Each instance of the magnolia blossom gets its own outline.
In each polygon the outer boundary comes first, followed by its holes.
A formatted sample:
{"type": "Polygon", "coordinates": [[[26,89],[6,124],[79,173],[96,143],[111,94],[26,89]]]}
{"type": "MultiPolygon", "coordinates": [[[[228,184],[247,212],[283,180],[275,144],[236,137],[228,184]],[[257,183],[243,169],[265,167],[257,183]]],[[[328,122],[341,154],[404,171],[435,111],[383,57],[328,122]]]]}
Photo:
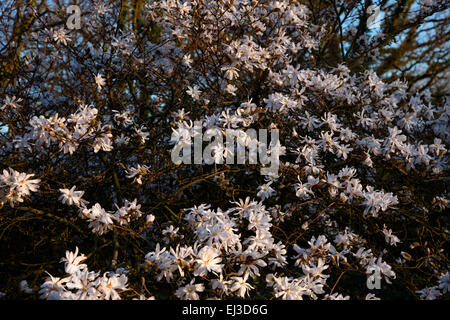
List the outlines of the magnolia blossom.
{"type": "Polygon", "coordinates": [[[248,274],[245,274],[244,277],[233,277],[230,279],[234,280],[230,290],[234,292],[235,291],[237,291],[237,295],[243,298],[245,298],[246,294],[252,289],[254,289],[255,288],[248,283],[247,284],[248,274]]]}
{"type": "Polygon", "coordinates": [[[9,202],[11,206],[24,201],[23,197],[31,195],[32,192],[38,192],[40,179],[30,179],[35,175],[33,174],[21,173],[11,168],[8,170],[3,170],[3,174],[0,174],[0,203],[9,202]]]}
{"type": "Polygon", "coordinates": [[[223,260],[219,256],[220,253],[215,249],[210,247],[203,247],[197,255],[198,259],[196,259],[197,267],[194,273],[195,276],[205,276],[209,272],[221,273],[224,264],[218,264],[223,260]]]}
{"type": "Polygon", "coordinates": [[[193,279],[189,284],[183,287],[180,287],[175,293],[175,294],[179,299],[186,300],[199,300],[199,297],[200,298],[198,293],[203,292],[205,288],[203,284],[195,284],[193,279]]]}
{"type": "Polygon", "coordinates": [[[84,191],[77,191],[75,190],[76,186],[74,186],[70,189],[61,189],[59,190],[62,194],[59,199],[62,203],[71,206],[71,205],[75,205],[79,207],[84,205],[87,204],[87,201],[83,200],[82,197],[84,195],[84,191]]]}
{"type": "Polygon", "coordinates": [[[99,72],[95,77],[95,81],[99,89],[103,87],[105,84],[106,83],[104,78],[103,77],[99,72]]]}
{"type": "Polygon", "coordinates": [[[121,299],[120,293],[128,290],[128,279],[126,275],[113,272],[105,272],[102,277],[98,272],[89,271],[87,265],[80,263],[88,258],[83,254],[79,254],[78,246],[74,252],[66,251],[66,257],[61,259],[61,262],[65,262],[65,271],[67,275],[65,278],[53,277],[51,274],[42,285],[39,293],[41,299],[56,300],[108,300],[110,299],[117,300],[121,299]]]}

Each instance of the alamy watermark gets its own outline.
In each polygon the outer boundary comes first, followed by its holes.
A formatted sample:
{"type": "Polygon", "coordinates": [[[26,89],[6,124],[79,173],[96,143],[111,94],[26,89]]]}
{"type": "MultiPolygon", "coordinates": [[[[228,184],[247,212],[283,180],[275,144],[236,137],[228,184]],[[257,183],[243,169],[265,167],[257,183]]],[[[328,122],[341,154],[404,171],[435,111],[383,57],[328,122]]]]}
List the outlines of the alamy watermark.
{"type": "Polygon", "coordinates": [[[370,274],[367,278],[366,284],[368,289],[370,290],[377,289],[381,289],[381,274],[379,269],[374,267],[368,267],[367,272],[369,274],[370,274]]]}
{"type": "MultiPolygon", "coordinates": [[[[374,4],[369,6],[366,10],[366,12],[369,16],[366,22],[366,25],[369,30],[381,30],[381,19],[380,15],[382,11],[379,6],[374,4]]],[[[434,10],[441,10],[445,8],[445,1],[441,0],[418,0],[419,11],[419,15],[425,15],[430,13],[434,10]]],[[[387,11],[384,14],[384,19],[388,18],[387,11]]]]}
{"type": "Polygon", "coordinates": [[[81,10],[79,6],[75,5],[71,5],[66,9],[66,13],[71,15],[67,18],[66,24],[67,28],[71,30],[76,29],[81,29],[81,10]]]}
{"type": "Polygon", "coordinates": [[[262,175],[278,176],[280,148],[279,133],[278,129],[259,129],[258,132],[254,129],[241,130],[216,128],[203,130],[202,122],[195,120],[193,128],[185,128],[173,129],[172,138],[171,140],[175,145],[171,153],[172,162],[176,164],[222,164],[225,162],[227,164],[261,164],[265,165],[261,170],[262,175]],[[270,132],[270,143],[268,142],[269,130],[270,132]],[[209,142],[205,147],[203,142],[209,142]]]}
{"type": "Polygon", "coordinates": [[[380,7],[376,5],[372,5],[368,7],[366,12],[370,15],[368,19],[366,24],[368,29],[371,30],[377,30],[381,28],[380,9],[380,7]]]}

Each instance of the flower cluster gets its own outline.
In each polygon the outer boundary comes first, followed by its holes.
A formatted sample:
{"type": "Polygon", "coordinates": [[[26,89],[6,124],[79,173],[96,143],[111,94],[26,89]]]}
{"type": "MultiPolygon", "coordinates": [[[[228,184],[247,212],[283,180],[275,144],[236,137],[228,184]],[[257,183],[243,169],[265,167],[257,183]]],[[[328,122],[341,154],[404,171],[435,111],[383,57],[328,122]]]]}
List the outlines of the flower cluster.
{"type": "Polygon", "coordinates": [[[9,168],[9,170],[3,170],[3,174],[0,174],[0,205],[3,206],[5,202],[8,202],[13,208],[15,204],[24,202],[24,197],[31,195],[32,192],[36,192],[39,188],[40,179],[30,179],[35,175],[33,174],[22,173],[9,168]]]}
{"type": "MultiPolygon", "coordinates": [[[[277,218],[271,213],[273,208],[266,209],[263,203],[248,199],[237,201],[236,206],[224,211],[219,208],[215,211],[205,204],[187,210],[184,218],[195,241],[192,245],[178,243],[176,247],[162,247],[157,242],[156,249],[145,255],[146,266],[157,281],[176,282],[179,286],[174,294],[181,299],[200,299],[204,292],[208,292],[208,298],[241,297],[249,297],[258,282],[259,286],[263,274],[267,286],[272,288],[274,297],[288,300],[317,299],[320,295],[323,299],[344,298],[336,294],[332,295],[326,293],[324,289],[327,283],[329,269],[339,267],[340,263],[348,265],[350,258],[358,261],[362,272],[369,274],[377,273],[388,282],[396,277],[391,267],[380,257],[375,257],[372,252],[359,245],[364,239],[347,229],[337,234],[334,239],[335,246],[328,241],[325,235],[320,235],[317,239],[313,237],[308,243],[309,247],[304,249],[295,244],[292,248],[297,254],[289,258],[286,246],[280,241],[276,242],[271,231],[273,226],[272,221],[277,218]],[[290,263],[298,270],[294,274],[303,273],[301,277],[278,276],[277,273],[287,269],[290,263]],[[188,279],[193,279],[187,284],[185,283],[188,279]]],[[[180,239],[190,239],[187,234],[180,239]]]]}
{"type": "Polygon", "coordinates": [[[106,272],[101,276],[99,272],[89,271],[88,266],[82,262],[88,258],[82,254],[78,255],[78,247],[74,252],[66,251],[66,257],[60,260],[65,263],[65,271],[68,275],[64,278],[54,277],[50,275],[41,286],[39,292],[41,299],[56,300],[117,300],[121,299],[120,294],[122,292],[128,290],[128,279],[124,270],[118,270],[115,272],[106,272]]]}
{"type": "Polygon", "coordinates": [[[98,202],[90,208],[87,207],[88,201],[81,199],[85,191],[76,191],[76,186],[74,186],[70,189],[60,189],[61,195],[59,199],[64,204],[71,206],[76,206],[79,210],[79,215],[80,217],[89,221],[89,228],[91,228],[93,233],[101,235],[110,231],[115,225],[128,225],[131,221],[139,218],[142,216],[142,212],[140,211],[141,205],[138,204],[136,199],[132,202],[125,200],[125,204],[120,208],[116,203],[115,205],[117,209],[115,212],[111,212],[104,210],[98,202]]]}
{"type": "Polygon", "coordinates": [[[439,284],[435,286],[416,291],[420,296],[421,299],[429,300],[433,300],[442,295],[450,291],[450,276],[448,272],[447,273],[440,275],[438,279],[439,284]]]}

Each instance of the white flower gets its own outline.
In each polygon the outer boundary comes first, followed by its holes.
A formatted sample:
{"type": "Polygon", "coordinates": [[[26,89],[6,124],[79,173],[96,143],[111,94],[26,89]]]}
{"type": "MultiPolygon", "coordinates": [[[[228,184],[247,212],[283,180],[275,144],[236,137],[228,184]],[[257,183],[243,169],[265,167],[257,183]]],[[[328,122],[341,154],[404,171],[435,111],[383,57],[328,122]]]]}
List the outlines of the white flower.
{"type": "Polygon", "coordinates": [[[55,300],[59,300],[63,299],[63,297],[66,291],[65,284],[69,279],[70,278],[64,278],[62,279],[58,277],[54,277],[51,275],[47,273],[49,276],[46,280],[41,286],[39,292],[41,300],[42,299],[55,300]]]}
{"type": "Polygon", "coordinates": [[[134,178],[134,182],[139,183],[137,184],[142,184],[142,178],[149,173],[149,167],[145,165],[141,166],[139,163],[138,165],[135,169],[134,167],[127,168],[127,178],[134,178]]]}
{"type": "Polygon", "coordinates": [[[349,300],[350,298],[350,296],[343,296],[342,294],[334,293],[331,295],[327,294],[326,296],[325,294],[324,300],[349,300]]]}
{"type": "Polygon", "coordinates": [[[71,40],[70,36],[67,35],[65,29],[62,27],[55,31],[53,31],[53,40],[57,42],[57,43],[61,43],[65,45],[67,45],[67,42],[70,42],[71,40]]]}
{"type": "Polygon", "coordinates": [[[264,201],[265,199],[270,197],[276,193],[274,189],[271,187],[270,186],[272,183],[272,181],[269,182],[258,187],[258,191],[257,196],[261,198],[261,201],[264,201]]]}
{"type": "Polygon", "coordinates": [[[301,279],[294,279],[286,277],[276,277],[270,274],[266,277],[266,281],[269,286],[273,286],[275,295],[276,298],[280,298],[283,300],[303,300],[302,296],[308,294],[308,290],[302,283],[301,279]]]}
{"type": "Polygon", "coordinates": [[[167,234],[175,236],[177,233],[179,229],[178,227],[176,228],[175,229],[173,225],[169,225],[171,226],[165,228],[162,232],[162,234],[167,235],[167,234]]]}
{"type": "Polygon", "coordinates": [[[223,67],[222,66],[221,71],[225,71],[225,78],[226,78],[231,81],[239,77],[238,69],[234,67],[230,66],[228,67],[223,67]]]}
{"type": "Polygon", "coordinates": [[[376,191],[372,186],[366,186],[367,191],[363,193],[365,200],[362,204],[367,205],[363,215],[367,215],[370,211],[375,218],[379,210],[386,211],[387,208],[393,205],[398,204],[397,196],[393,196],[392,193],[385,193],[381,191],[376,191]]]}
{"type": "Polygon", "coordinates": [[[375,294],[370,293],[366,295],[365,300],[380,300],[380,298],[376,297],[375,294]]]}
{"type": "Polygon", "coordinates": [[[16,189],[20,194],[25,195],[29,195],[33,192],[36,192],[39,187],[38,183],[40,182],[40,179],[29,180],[34,174],[21,173],[9,168],[9,172],[3,169],[3,175],[0,175],[0,180],[4,182],[5,184],[9,184],[12,188],[16,189]]]}
{"type": "Polygon", "coordinates": [[[112,110],[113,114],[114,112],[114,116],[113,118],[117,123],[125,125],[129,125],[133,123],[132,114],[131,116],[130,111],[126,111],[121,113],[120,112],[116,110],[112,110]]]}
{"type": "Polygon", "coordinates": [[[234,96],[236,95],[235,93],[237,89],[237,87],[231,84],[228,84],[225,89],[226,91],[227,92],[232,95],[234,96]]]}
{"type": "Polygon", "coordinates": [[[383,229],[382,231],[385,236],[385,241],[391,245],[396,246],[397,244],[397,243],[401,242],[400,239],[396,236],[392,234],[392,230],[390,228],[389,231],[386,227],[386,225],[383,225],[383,229]]]}
{"type": "Polygon", "coordinates": [[[126,275],[122,274],[123,275],[115,274],[110,275],[107,271],[100,280],[100,284],[98,286],[99,291],[103,293],[104,295],[103,299],[107,300],[111,299],[112,300],[121,300],[120,296],[117,290],[121,290],[123,291],[127,290],[127,283],[128,279],[126,275]]]}
{"type": "Polygon", "coordinates": [[[319,277],[320,278],[327,278],[328,276],[329,275],[324,275],[322,274],[324,270],[328,269],[329,266],[325,264],[324,260],[320,258],[319,259],[317,265],[315,265],[311,262],[310,261],[310,266],[304,265],[303,264],[302,269],[304,273],[309,275],[313,278],[319,277]]]}
{"type": "Polygon", "coordinates": [[[177,121],[181,122],[185,120],[189,119],[188,114],[191,112],[185,112],[184,108],[182,108],[175,112],[174,111],[172,115],[177,121]]]}
{"type": "Polygon", "coordinates": [[[224,264],[218,264],[223,260],[219,257],[220,253],[218,250],[208,246],[204,247],[198,252],[196,261],[197,265],[193,275],[198,276],[205,276],[208,272],[221,273],[224,264]]]}
{"type": "Polygon", "coordinates": [[[195,100],[199,100],[200,98],[201,91],[199,90],[197,85],[194,85],[194,87],[188,86],[188,90],[186,92],[195,100]]]}
{"type": "Polygon", "coordinates": [[[231,279],[234,281],[231,287],[231,291],[236,293],[239,297],[245,298],[245,296],[249,290],[253,289],[254,287],[247,283],[247,281],[249,274],[247,273],[242,277],[232,277],[231,279]]]}
{"type": "Polygon", "coordinates": [[[175,294],[179,299],[186,300],[199,300],[199,296],[198,294],[199,292],[203,292],[205,288],[203,284],[194,284],[195,279],[193,279],[188,285],[181,287],[176,290],[175,294]]]}
{"type": "Polygon", "coordinates": [[[443,294],[439,291],[437,286],[433,286],[435,287],[429,287],[415,292],[419,294],[420,294],[420,299],[429,300],[434,300],[439,296],[443,294]]]}
{"type": "Polygon", "coordinates": [[[124,146],[128,145],[129,141],[130,143],[130,138],[126,136],[123,133],[113,141],[115,142],[117,146],[124,146]]]}
{"type": "Polygon", "coordinates": [[[112,139],[113,136],[110,132],[106,131],[97,136],[94,141],[93,145],[94,153],[96,153],[100,151],[101,150],[108,152],[112,150],[113,150],[112,139]]]}
{"type": "Polygon", "coordinates": [[[20,283],[20,287],[21,291],[25,292],[25,293],[29,294],[33,293],[34,290],[29,287],[27,280],[22,280],[20,283]]]}
{"type": "Polygon", "coordinates": [[[243,252],[240,256],[242,262],[239,270],[238,275],[247,275],[253,278],[260,276],[260,274],[258,266],[262,268],[267,266],[267,264],[262,258],[267,254],[255,252],[257,251],[249,249],[243,252]]]}
{"type": "Polygon", "coordinates": [[[176,145],[183,147],[192,145],[191,132],[186,128],[181,127],[176,129],[172,128],[172,133],[170,142],[176,145]]]}
{"type": "Polygon", "coordinates": [[[448,271],[447,273],[443,274],[439,277],[439,283],[438,288],[444,293],[450,292],[450,275],[448,271]]]}
{"type": "Polygon", "coordinates": [[[375,263],[375,258],[370,259],[373,260],[368,264],[366,273],[371,274],[371,279],[378,276],[384,276],[384,278],[388,284],[392,284],[391,283],[388,278],[394,279],[396,278],[396,274],[392,270],[391,266],[386,263],[386,262],[382,261],[381,257],[379,257],[375,263]]]}
{"type": "Polygon", "coordinates": [[[145,142],[150,138],[148,138],[150,134],[145,126],[141,126],[139,129],[135,129],[136,133],[139,137],[140,138],[140,142],[141,144],[145,144],[145,142]]]}
{"type": "Polygon", "coordinates": [[[219,277],[219,279],[212,279],[211,282],[211,286],[213,290],[220,289],[218,290],[222,290],[223,293],[227,295],[229,294],[230,286],[232,282],[231,280],[224,280],[222,272],[219,277]]]}
{"type": "Polygon", "coordinates": [[[19,203],[24,201],[23,198],[25,196],[29,196],[33,192],[38,191],[40,179],[35,179],[31,180],[29,179],[35,175],[33,174],[21,173],[10,168],[7,170],[3,170],[3,174],[0,174],[0,205],[4,202],[8,201],[13,208],[15,203],[19,203]]]}
{"type": "Polygon", "coordinates": [[[124,272],[119,269],[115,272],[106,272],[101,278],[98,272],[89,271],[87,265],[80,263],[87,258],[84,254],[78,255],[78,247],[75,252],[66,251],[66,257],[60,260],[65,263],[65,269],[69,276],[63,279],[50,275],[42,285],[39,293],[41,299],[56,300],[90,300],[121,299],[118,291],[123,291],[128,290],[127,285],[128,279],[124,272]]]}
{"type": "Polygon", "coordinates": [[[308,199],[313,195],[314,195],[313,191],[310,189],[309,188],[309,184],[303,184],[302,182],[298,182],[300,183],[295,184],[296,196],[303,200],[308,199]]]}
{"type": "Polygon", "coordinates": [[[111,10],[107,5],[102,3],[98,3],[96,6],[97,14],[100,15],[105,15],[107,13],[111,11],[111,10]]]}
{"type": "Polygon", "coordinates": [[[102,75],[99,72],[95,77],[95,81],[99,89],[100,89],[104,86],[106,82],[102,75]]]}
{"type": "Polygon", "coordinates": [[[110,213],[104,210],[100,205],[101,204],[96,203],[93,207],[89,209],[85,208],[80,209],[81,216],[89,220],[89,226],[92,230],[92,232],[101,235],[107,232],[112,229],[114,225],[113,220],[114,216],[110,213]]]}
{"type": "Polygon", "coordinates": [[[16,96],[14,96],[11,98],[8,96],[6,96],[3,102],[3,106],[0,107],[0,110],[3,110],[9,107],[15,109],[22,107],[18,104],[24,100],[21,98],[16,98],[16,96]]]}
{"type": "Polygon", "coordinates": [[[155,220],[155,216],[152,214],[150,214],[146,216],[146,226],[148,226],[152,225],[153,221],[155,220]]]}
{"type": "Polygon", "coordinates": [[[186,54],[188,55],[184,55],[183,60],[183,64],[189,67],[191,67],[191,65],[193,61],[190,54],[186,54]]]}
{"type": "Polygon", "coordinates": [[[437,196],[433,199],[432,203],[439,208],[440,211],[443,211],[445,208],[450,207],[450,201],[444,197],[437,196]]]}
{"type": "Polygon", "coordinates": [[[75,191],[76,186],[73,186],[70,190],[68,189],[59,189],[59,190],[62,194],[59,198],[60,201],[64,204],[71,206],[71,205],[75,205],[79,207],[84,205],[87,204],[87,201],[83,200],[82,197],[84,195],[84,191],[75,191]]]}
{"type": "Polygon", "coordinates": [[[84,269],[88,266],[86,264],[82,264],[80,263],[87,259],[87,257],[83,254],[82,253],[79,257],[78,254],[79,251],[77,246],[75,252],[72,252],[67,250],[66,252],[66,256],[65,258],[61,258],[60,262],[65,262],[65,269],[66,273],[70,274],[74,274],[77,270],[84,269]]]}

